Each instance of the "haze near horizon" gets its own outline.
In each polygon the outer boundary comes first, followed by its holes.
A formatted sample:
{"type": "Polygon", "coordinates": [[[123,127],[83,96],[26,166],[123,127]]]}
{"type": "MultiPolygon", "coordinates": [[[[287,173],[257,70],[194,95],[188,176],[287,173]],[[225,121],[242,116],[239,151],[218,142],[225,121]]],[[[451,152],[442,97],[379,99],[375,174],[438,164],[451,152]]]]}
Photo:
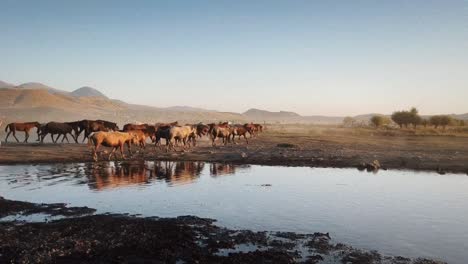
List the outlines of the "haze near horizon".
{"type": "Polygon", "coordinates": [[[466,101],[468,94],[468,5],[465,1],[393,1],[386,3],[371,1],[332,1],[325,3],[306,1],[172,1],[164,2],[142,1],[135,3],[116,1],[82,1],[75,3],[56,1],[6,1],[1,4],[3,14],[0,20],[0,34],[5,37],[0,46],[0,55],[5,63],[0,64],[0,80],[18,84],[26,82],[40,82],[55,88],[71,91],[83,86],[92,86],[110,97],[132,103],[162,107],[184,105],[222,111],[242,112],[250,108],[292,111],[305,115],[326,115],[343,116],[375,112],[386,113],[415,106],[425,114],[468,112],[466,101]]]}

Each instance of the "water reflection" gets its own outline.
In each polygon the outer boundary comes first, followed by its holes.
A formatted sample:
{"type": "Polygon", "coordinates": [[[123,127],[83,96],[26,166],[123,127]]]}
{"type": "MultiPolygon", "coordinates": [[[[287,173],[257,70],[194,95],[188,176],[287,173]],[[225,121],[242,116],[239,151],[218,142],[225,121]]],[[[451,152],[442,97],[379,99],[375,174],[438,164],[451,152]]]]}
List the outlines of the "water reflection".
{"type": "Polygon", "coordinates": [[[210,175],[214,177],[220,176],[231,175],[236,173],[236,169],[247,169],[251,166],[249,165],[239,165],[220,163],[211,163],[210,166],[210,175]]]}
{"type": "Polygon", "coordinates": [[[379,177],[352,169],[254,166],[240,166],[229,164],[214,164],[197,162],[136,161],[132,162],[113,162],[37,165],[0,166],[0,195],[8,199],[47,203],[66,202],[73,206],[86,206],[95,208],[100,212],[140,214],[144,216],[173,217],[183,215],[194,215],[217,219],[220,225],[238,229],[285,231],[312,233],[317,231],[330,232],[335,239],[360,248],[375,249],[395,255],[435,258],[441,258],[451,263],[467,264],[468,218],[468,177],[464,175],[440,175],[436,173],[401,171],[379,171],[379,177]],[[268,188],[261,186],[271,184],[268,188]]]}
{"type": "MultiPolygon", "coordinates": [[[[203,162],[183,161],[185,162],[163,161],[133,161],[131,162],[107,162],[42,165],[22,167],[18,166],[16,170],[6,175],[12,188],[21,188],[39,182],[46,186],[50,186],[65,182],[72,185],[86,185],[91,189],[96,191],[131,186],[140,186],[158,183],[165,183],[169,186],[174,186],[195,183],[203,173],[208,174],[206,170],[207,164],[203,162]]],[[[239,169],[248,169],[249,165],[215,164],[209,164],[209,172],[210,176],[215,177],[233,174],[239,169]]],[[[33,188],[41,188],[36,186],[33,188]]]]}

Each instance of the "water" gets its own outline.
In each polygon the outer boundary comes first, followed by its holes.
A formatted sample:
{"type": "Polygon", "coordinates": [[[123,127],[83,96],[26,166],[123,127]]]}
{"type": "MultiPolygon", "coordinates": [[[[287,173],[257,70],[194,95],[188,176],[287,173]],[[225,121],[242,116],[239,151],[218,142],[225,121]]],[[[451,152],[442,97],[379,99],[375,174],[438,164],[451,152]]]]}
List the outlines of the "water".
{"type": "Polygon", "coordinates": [[[196,162],[148,162],[86,164],[82,163],[66,164],[0,166],[0,195],[10,199],[44,203],[66,202],[73,206],[88,206],[96,209],[100,212],[125,213],[167,217],[183,215],[193,215],[217,219],[219,225],[237,229],[303,232],[301,233],[329,232],[336,242],[343,242],[359,248],[378,250],[385,254],[433,258],[461,264],[468,263],[468,176],[459,174],[440,175],[435,173],[404,171],[381,171],[376,174],[347,169],[292,167],[279,167],[219,164],[196,162]]]}

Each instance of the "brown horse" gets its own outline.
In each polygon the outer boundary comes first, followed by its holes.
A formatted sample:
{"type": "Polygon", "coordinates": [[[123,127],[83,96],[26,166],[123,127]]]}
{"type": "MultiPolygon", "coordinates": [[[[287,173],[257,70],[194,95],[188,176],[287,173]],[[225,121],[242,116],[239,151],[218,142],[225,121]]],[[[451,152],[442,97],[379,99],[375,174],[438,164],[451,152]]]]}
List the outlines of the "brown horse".
{"type": "Polygon", "coordinates": [[[212,145],[212,146],[216,146],[215,142],[217,138],[222,138],[224,145],[225,145],[229,142],[231,133],[231,129],[229,125],[227,124],[217,124],[219,125],[213,124],[209,124],[210,130],[209,128],[209,133],[211,137],[212,145]]]}
{"type": "Polygon", "coordinates": [[[94,132],[101,132],[99,131],[105,132],[116,129],[118,129],[118,126],[114,123],[102,120],[83,120],[85,124],[85,128],[84,131],[85,131],[83,140],[82,141],[84,143],[85,139],[89,139],[89,136],[94,132]]]}
{"type": "Polygon", "coordinates": [[[148,129],[146,128],[150,125],[146,124],[134,124],[128,123],[130,124],[125,124],[122,130],[123,132],[135,130],[143,130],[148,129]]]}
{"type": "Polygon", "coordinates": [[[238,125],[234,125],[232,131],[231,129],[232,140],[235,145],[235,136],[238,136],[238,139],[239,141],[242,135],[246,141],[247,145],[249,142],[246,135],[248,133],[250,133],[246,126],[247,125],[243,125],[237,124],[238,125]]]}
{"type": "Polygon", "coordinates": [[[250,137],[252,137],[256,136],[257,131],[257,127],[252,123],[247,123],[245,124],[244,125],[245,129],[246,128],[250,135],[250,137]]]}
{"type": "Polygon", "coordinates": [[[62,134],[62,137],[63,135],[62,142],[66,139],[68,143],[69,141],[67,135],[68,134],[70,134],[75,141],[76,143],[77,141],[76,137],[72,134],[73,129],[70,125],[66,123],[54,122],[50,122],[45,125],[46,126],[41,126],[41,133],[40,131],[41,138],[41,142],[42,144],[44,139],[47,134],[50,134],[52,139],[53,143],[57,143],[57,142],[62,134]],[[59,134],[55,140],[54,137],[55,134],[59,134]]]}
{"type": "Polygon", "coordinates": [[[16,131],[22,131],[25,133],[25,137],[24,142],[27,142],[29,137],[29,132],[32,128],[36,127],[38,130],[40,126],[40,122],[27,122],[25,123],[12,123],[8,124],[5,128],[5,132],[8,132],[5,141],[6,143],[10,134],[12,133],[17,142],[19,142],[18,138],[16,136],[16,131]]]}
{"type": "Polygon", "coordinates": [[[122,158],[125,159],[125,156],[123,152],[125,143],[128,147],[128,150],[131,156],[132,155],[131,148],[131,144],[136,142],[137,138],[137,135],[132,133],[118,132],[96,132],[89,138],[88,143],[89,146],[94,146],[93,153],[93,157],[96,162],[98,158],[97,152],[100,146],[111,147],[113,148],[111,152],[108,157],[109,161],[119,147],[120,153],[122,158]]]}

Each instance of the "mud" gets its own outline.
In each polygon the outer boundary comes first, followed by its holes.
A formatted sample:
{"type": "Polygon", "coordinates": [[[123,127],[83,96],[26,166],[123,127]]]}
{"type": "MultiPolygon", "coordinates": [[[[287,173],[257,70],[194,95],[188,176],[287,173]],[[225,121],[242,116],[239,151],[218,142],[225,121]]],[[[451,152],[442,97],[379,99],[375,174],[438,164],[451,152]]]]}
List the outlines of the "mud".
{"type": "Polygon", "coordinates": [[[175,218],[139,217],[124,215],[113,215],[109,214],[91,215],[93,209],[85,208],[67,208],[61,204],[57,205],[37,204],[7,200],[1,198],[2,216],[21,213],[46,213],[63,214],[66,218],[49,222],[26,222],[6,221],[0,222],[0,263],[320,263],[325,260],[329,263],[386,263],[431,264],[444,263],[426,259],[410,259],[402,257],[383,256],[377,252],[360,250],[341,244],[334,244],[327,233],[304,234],[286,233],[255,232],[247,230],[231,230],[215,225],[215,220],[188,216],[182,216],[175,218]],[[249,245],[244,249],[236,249],[243,245],[249,245]],[[228,248],[231,252],[222,254],[228,248]]]}

